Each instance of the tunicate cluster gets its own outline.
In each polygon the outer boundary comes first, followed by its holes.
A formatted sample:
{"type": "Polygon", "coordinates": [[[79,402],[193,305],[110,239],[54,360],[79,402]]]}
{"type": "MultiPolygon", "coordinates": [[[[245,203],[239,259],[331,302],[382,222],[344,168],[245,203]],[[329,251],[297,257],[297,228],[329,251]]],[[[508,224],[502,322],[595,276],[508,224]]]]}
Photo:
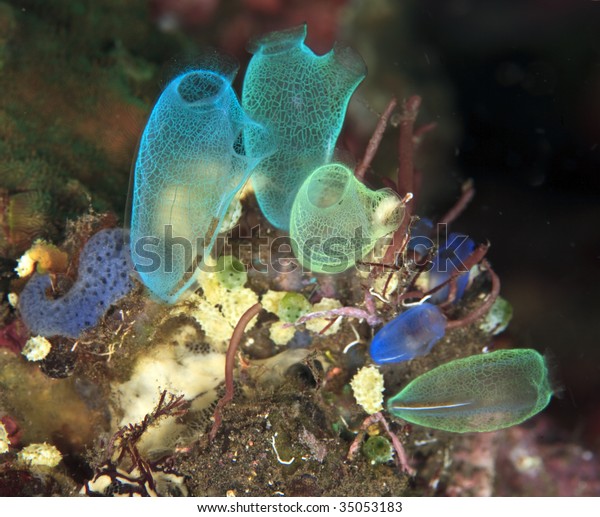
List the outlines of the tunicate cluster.
{"type": "Polygon", "coordinates": [[[217,262],[216,276],[220,283],[226,288],[231,290],[243,287],[247,280],[247,272],[245,266],[236,258],[230,255],[220,256],[217,262]]]}
{"type": "MultiPolygon", "coordinates": [[[[361,57],[351,49],[336,47],[324,56],[317,56],[305,45],[306,25],[270,34],[254,42],[249,49],[254,55],[249,64],[244,81],[242,99],[242,105],[249,115],[265,125],[273,134],[277,143],[277,151],[259,164],[252,176],[252,181],[258,202],[264,215],[275,227],[286,230],[290,228],[290,213],[294,199],[303,182],[313,170],[331,160],[350,97],[366,74],[366,67],[361,57]]],[[[262,145],[259,133],[246,130],[244,134],[247,149],[254,155],[262,145]]]]}
{"type": "Polygon", "coordinates": [[[364,454],[372,465],[387,463],[393,459],[393,450],[392,445],[388,439],[380,435],[376,435],[368,438],[362,448],[364,454]]]}
{"type": "Polygon", "coordinates": [[[298,319],[311,311],[312,306],[305,296],[300,293],[292,292],[287,292],[283,297],[279,303],[278,311],[277,313],[282,321],[290,323],[295,323],[298,319]]]}

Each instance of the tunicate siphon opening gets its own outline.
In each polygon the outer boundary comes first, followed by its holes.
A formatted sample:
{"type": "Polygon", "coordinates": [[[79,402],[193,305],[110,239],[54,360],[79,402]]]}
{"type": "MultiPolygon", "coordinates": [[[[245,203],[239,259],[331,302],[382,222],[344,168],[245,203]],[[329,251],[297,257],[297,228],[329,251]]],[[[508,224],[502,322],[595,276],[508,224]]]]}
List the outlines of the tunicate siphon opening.
{"type": "Polygon", "coordinates": [[[337,44],[333,48],[332,58],[336,60],[341,65],[341,69],[347,72],[352,76],[365,76],[367,72],[367,68],[365,63],[361,56],[353,49],[348,47],[343,47],[337,44]]]}
{"type": "Polygon", "coordinates": [[[298,46],[303,43],[306,37],[307,31],[306,25],[295,27],[289,29],[271,33],[250,42],[247,47],[248,51],[254,54],[260,52],[266,55],[273,55],[288,51],[293,48],[298,46]]]}
{"type": "Polygon", "coordinates": [[[350,172],[345,168],[337,164],[323,166],[315,171],[310,180],[307,193],[309,201],[316,207],[322,209],[327,209],[341,202],[345,194],[349,184],[350,179],[350,172]]]}
{"type": "Polygon", "coordinates": [[[177,90],[182,99],[186,102],[192,104],[205,104],[213,102],[219,95],[223,88],[224,82],[223,78],[216,74],[211,72],[201,71],[195,71],[187,74],[182,78],[177,90]]]}

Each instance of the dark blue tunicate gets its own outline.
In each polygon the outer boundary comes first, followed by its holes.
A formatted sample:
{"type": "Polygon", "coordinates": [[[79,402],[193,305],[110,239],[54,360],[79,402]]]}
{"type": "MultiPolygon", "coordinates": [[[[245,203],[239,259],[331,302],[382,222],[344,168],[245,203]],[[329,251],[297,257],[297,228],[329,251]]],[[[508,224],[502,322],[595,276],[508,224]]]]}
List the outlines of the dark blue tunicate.
{"type": "MultiPolygon", "coordinates": [[[[456,292],[455,301],[460,299],[463,295],[469,280],[469,275],[464,266],[464,262],[471,254],[475,250],[475,245],[474,241],[465,235],[456,233],[451,233],[448,237],[445,243],[441,245],[437,254],[433,260],[432,268],[429,274],[429,278],[428,289],[431,290],[449,279],[455,272],[466,271],[456,278],[456,292]]],[[[433,294],[429,301],[435,303],[443,303],[448,298],[450,287],[447,285],[433,294]]]]}
{"type": "Polygon", "coordinates": [[[429,219],[423,218],[418,220],[411,229],[411,235],[407,247],[409,250],[417,252],[421,256],[423,256],[433,247],[434,243],[431,237],[433,233],[434,223],[429,219]]]}
{"type": "Polygon", "coordinates": [[[99,232],[88,241],[81,252],[77,281],[63,297],[51,300],[46,294],[51,285],[49,276],[36,274],[26,285],[19,298],[19,306],[23,320],[32,334],[49,337],[57,335],[77,339],[83,331],[95,326],[110,306],[129,292],[134,285],[130,277],[129,247],[124,241],[124,233],[122,229],[110,229],[99,232]]]}
{"type": "Polygon", "coordinates": [[[371,343],[369,351],[374,362],[378,364],[396,363],[406,361],[418,356],[426,355],[430,351],[434,344],[445,335],[446,319],[438,307],[427,303],[416,306],[412,307],[389,322],[376,334],[371,343]]]}

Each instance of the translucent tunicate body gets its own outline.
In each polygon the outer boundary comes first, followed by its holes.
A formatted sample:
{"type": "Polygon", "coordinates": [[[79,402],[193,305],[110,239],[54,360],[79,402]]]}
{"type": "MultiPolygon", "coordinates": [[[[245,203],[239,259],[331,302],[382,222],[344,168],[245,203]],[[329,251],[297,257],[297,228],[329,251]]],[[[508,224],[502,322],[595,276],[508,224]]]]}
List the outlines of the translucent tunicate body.
{"type": "Polygon", "coordinates": [[[370,355],[374,362],[378,364],[396,363],[406,361],[418,356],[426,355],[437,342],[444,336],[446,327],[446,319],[438,307],[427,303],[410,308],[389,322],[374,336],[369,349],[370,355]]]}
{"type": "Polygon", "coordinates": [[[492,353],[473,356],[446,363],[416,378],[395,396],[388,400],[387,407],[393,415],[409,422],[427,427],[455,432],[479,432],[492,431],[515,425],[533,416],[546,407],[552,395],[547,366],[544,359],[537,351],[530,349],[500,350],[492,353]]]}
{"type": "Polygon", "coordinates": [[[404,215],[404,206],[394,192],[389,189],[374,191],[369,189],[356,179],[353,172],[345,165],[333,163],[317,168],[302,185],[297,195],[292,208],[290,235],[293,249],[302,266],[314,272],[325,273],[337,273],[347,270],[372,250],[377,240],[398,228],[404,215]]]}
{"type": "MultiPolygon", "coordinates": [[[[285,230],[289,229],[291,207],[297,192],[308,175],[317,167],[331,160],[350,97],[367,72],[362,58],[350,49],[334,47],[332,51],[322,56],[315,55],[304,43],[306,35],[306,25],[292,29],[270,34],[254,42],[249,49],[254,55],[249,64],[243,86],[242,105],[250,116],[264,124],[272,131],[277,142],[277,151],[259,165],[251,178],[258,202],[264,215],[275,227],[285,230]]],[[[253,152],[255,145],[262,145],[254,133],[246,135],[248,149],[253,152]]]]}
{"type": "Polygon", "coordinates": [[[241,108],[230,83],[236,72],[222,73],[207,69],[189,71],[177,77],[167,86],[154,107],[140,141],[138,157],[135,164],[131,220],[131,246],[133,262],[144,284],[159,298],[172,303],[195,286],[203,259],[211,250],[217,233],[233,197],[246,181],[255,165],[274,148],[264,128],[247,117],[241,108]],[[245,139],[252,136],[256,142],[250,152],[245,145],[245,139]]]}

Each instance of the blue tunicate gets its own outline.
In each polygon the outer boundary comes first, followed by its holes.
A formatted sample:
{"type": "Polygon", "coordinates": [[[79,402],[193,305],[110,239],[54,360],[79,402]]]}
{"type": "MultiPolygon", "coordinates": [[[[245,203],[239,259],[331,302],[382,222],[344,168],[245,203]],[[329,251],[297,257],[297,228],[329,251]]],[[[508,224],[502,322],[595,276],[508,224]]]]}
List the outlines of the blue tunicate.
{"type": "Polygon", "coordinates": [[[111,229],[99,232],[88,241],[81,252],[77,281],[63,297],[56,299],[48,298],[47,293],[51,286],[51,281],[48,275],[35,274],[26,285],[19,298],[19,306],[24,323],[32,334],[48,337],[57,335],[77,339],[84,330],[94,327],[110,306],[128,293],[134,287],[130,276],[129,247],[124,241],[124,233],[122,229],[111,229]]]}
{"type": "Polygon", "coordinates": [[[167,302],[174,303],[185,293],[194,289],[205,257],[210,253],[228,208],[235,195],[241,189],[259,160],[274,150],[274,145],[264,127],[251,120],[243,111],[231,86],[236,70],[199,69],[187,72],[177,77],[167,86],[154,107],[141,138],[134,174],[131,220],[131,246],[133,262],[144,284],[157,296],[167,302]],[[247,145],[248,138],[255,142],[250,150],[247,145]]]}
{"type": "Polygon", "coordinates": [[[408,249],[417,253],[421,256],[424,256],[433,246],[433,241],[431,237],[433,232],[434,224],[430,219],[422,218],[417,221],[412,227],[409,241],[407,245],[408,249]]]}
{"type": "MultiPolygon", "coordinates": [[[[456,277],[456,291],[455,300],[459,300],[463,295],[469,280],[469,273],[465,269],[464,262],[471,254],[475,248],[475,242],[467,236],[456,233],[451,233],[448,237],[445,243],[441,245],[436,256],[434,257],[432,267],[429,273],[429,278],[428,289],[430,290],[438,286],[449,279],[452,274],[463,271],[465,272],[456,277]]],[[[447,285],[433,294],[430,299],[434,303],[443,303],[448,298],[450,287],[451,286],[447,285]]]]}
{"type": "Polygon", "coordinates": [[[374,336],[369,349],[370,355],[374,362],[378,364],[396,363],[406,361],[427,354],[431,349],[445,334],[446,319],[438,307],[427,303],[410,308],[389,322],[374,336]]]}
{"type": "MultiPolygon", "coordinates": [[[[250,115],[269,127],[277,140],[278,147],[275,153],[261,162],[252,176],[252,181],[258,202],[265,217],[277,228],[285,230],[290,229],[290,214],[295,197],[307,177],[318,167],[327,163],[331,160],[350,97],[366,74],[366,67],[361,57],[351,49],[336,47],[325,55],[317,56],[305,45],[306,25],[270,34],[254,42],[249,49],[254,55],[249,64],[244,81],[242,99],[243,107],[250,115]]],[[[255,134],[247,134],[246,138],[249,151],[254,152],[254,145],[263,145],[255,134]]]]}

